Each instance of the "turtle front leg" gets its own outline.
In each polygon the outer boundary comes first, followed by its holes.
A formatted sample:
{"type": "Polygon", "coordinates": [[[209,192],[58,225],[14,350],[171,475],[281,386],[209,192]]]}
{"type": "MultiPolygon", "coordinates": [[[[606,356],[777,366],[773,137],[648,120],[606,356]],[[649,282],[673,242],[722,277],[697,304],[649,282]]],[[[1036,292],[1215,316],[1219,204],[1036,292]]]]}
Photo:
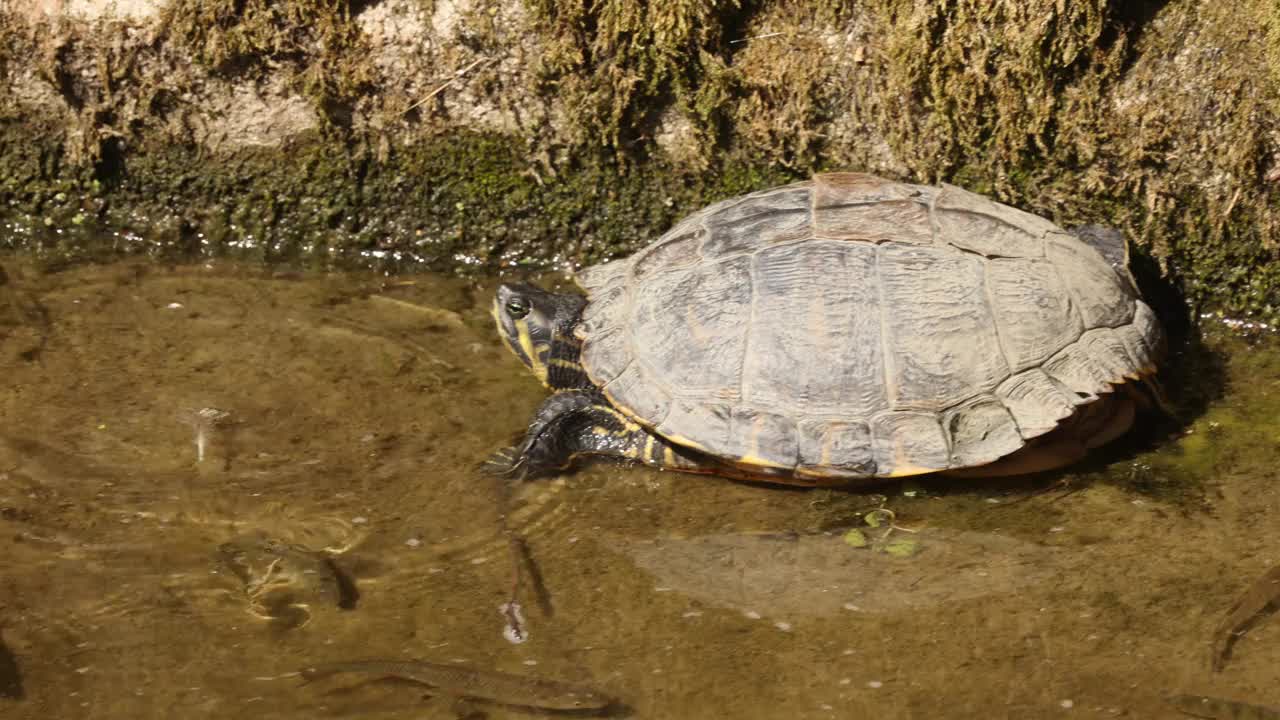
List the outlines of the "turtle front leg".
{"type": "Polygon", "coordinates": [[[614,408],[599,393],[579,390],[567,390],[552,395],[540,406],[520,445],[496,453],[487,464],[490,469],[522,478],[532,478],[568,469],[579,457],[596,456],[637,461],[654,466],[678,470],[706,472],[705,463],[688,452],[654,435],[614,408]]]}

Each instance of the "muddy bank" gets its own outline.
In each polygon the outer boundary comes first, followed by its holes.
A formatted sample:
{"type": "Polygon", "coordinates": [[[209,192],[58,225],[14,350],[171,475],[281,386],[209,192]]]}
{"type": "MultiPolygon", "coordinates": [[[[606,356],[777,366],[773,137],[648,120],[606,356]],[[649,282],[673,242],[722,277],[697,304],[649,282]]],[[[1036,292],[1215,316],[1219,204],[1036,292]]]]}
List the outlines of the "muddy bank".
{"type": "Polygon", "coordinates": [[[466,0],[120,1],[11,0],[0,9],[0,76],[9,101],[0,106],[0,246],[40,248],[54,260],[133,251],[181,257],[201,253],[323,265],[346,264],[462,270],[586,263],[633,249],[683,214],[710,201],[827,169],[863,169],[898,178],[956,182],[1066,223],[1105,222],[1125,228],[1197,304],[1274,322],[1280,314],[1280,252],[1275,191],[1280,21],[1271,3],[1256,0],[1232,7],[1197,1],[1030,3],[765,2],[730,5],[681,0],[672,3],[466,0]]]}

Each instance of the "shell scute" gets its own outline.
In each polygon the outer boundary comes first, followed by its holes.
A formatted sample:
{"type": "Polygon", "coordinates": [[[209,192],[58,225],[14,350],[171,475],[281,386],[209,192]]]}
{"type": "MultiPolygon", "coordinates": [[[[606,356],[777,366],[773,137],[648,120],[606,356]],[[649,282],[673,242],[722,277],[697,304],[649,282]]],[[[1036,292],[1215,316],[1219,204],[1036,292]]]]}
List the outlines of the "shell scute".
{"type": "Polygon", "coordinates": [[[708,219],[708,234],[702,244],[701,251],[704,256],[711,259],[754,251],[761,243],[761,237],[768,237],[772,244],[804,239],[812,233],[808,205],[800,209],[792,210],[780,210],[752,215],[730,221],[719,218],[708,219]]]}
{"type": "Polygon", "coordinates": [[[698,224],[692,224],[674,235],[670,233],[652,247],[637,255],[631,271],[635,280],[642,280],[651,274],[694,265],[701,259],[699,248],[707,235],[706,228],[698,224]]]}
{"type": "Polygon", "coordinates": [[[750,408],[736,408],[731,411],[730,429],[727,443],[723,451],[745,464],[791,469],[797,465],[799,454],[796,422],[791,417],[750,408]]]}
{"type": "Polygon", "coordinates": [[[873,417],[870,424],[872,436],[872,454],[878,475],[891,477],[926,473],[948,468],[950,463],[948,441],[936,413],[910,412],[890,412],[873,417]]]}
{"type": "Polygon", "coordinates": [[[1100,367],[1080,343],[1076,343],[1065,348],[1047,361],[1043,366],[1045,373],[1062,384],[1084,401],[1091,401],[1099,395],[1110,391],[1112,386],[1111,379],[1108,373],[1100,367]]]}
{"type": "Polygon", "coordinates": [[[1014,418],[1004,404],[994,397],[986,396],[978,398],[948,412],[944,417],[943,425],[949,432],[951,443],[950,467],[969,467],[990,463],[1020,448],[1024,442],[1014,418]]]}
{"type": "Polygon", "coordinates": [[[590,293],[594,293],[609,284],[616,282],[624,282],[626,274],[630,271],[631,258],[612,261],[580,270],[575,273],[575,278],[578,284],[590,293]]]}
{"type": "Polygon", "coordinates": [[[993,259],[986,263],[986,278],[992,307],[1001,343],[1013,373],[1041,364],[1046,358],[1079,338],[1083,327],[1066,287],[1055,267],[1047,261],[1028,259],[993,259]]]}
{"type": "Polygon", "coordinates": [[[884,385],[884,363],[882,345],[879,339],[881,323],[875,246],[869,244],[834,241],[811,241],[799,245],[768,248],[756,254],[752,270],[755,299],[742,376],[743,401],[762,407],[785,408],[804,413],[838,413],[865,417],[889,407],[884,385]]]}
{"type": "Polygon", "coordinates": [[[724,448],[731,444],[730,435],[731,407],[724,403],[702,401],[677,397],[673,400],[668,415],[658,423],[655,429],[659,434],[676,442],[694,449],[721,455],[724,448]],[[695,430],[692,435],[681,434],[690,430],[695,430]]]}
{"type": "Polygon", "coordinates": [[[937,224],[939,236],[951,245],[989,257],[1007,257],[1028,258],[1044,256],[1043,242],[1038,237],[991,217],[967,211],[936,209],[934,214],[937,224]]]}
{"type": "Polygon", "coordinates": [[[1049,233],[1047,240],[1047,255],[1063,278],[1074,302],[1079,309],[1085,327],[1116,327],[1131,322],[1134,313],[1135,301],[1128,286],[1111,268],[1098,252],[1067,232],[1049,233]]]}
{"type": "Polygon", "coordinates": [[[1027,258],[1042,257],[1045,253],[1042,239],[1045,233],[1056,229],[1055,225],[1045,220],[951,185],[944,184],[941,191],[937,193],[933,209],[933,215],[940,241],[989,257],[1008,257],[1027,258]]]}
{"type": "Polygon", "coordinates": [[[915,244],[933,244],[933,233],[930,223],[927,200],[921,190],[904,184],[885,181],[870,175],[837,173],[817,176],[814,181],[813,200],[813,233],[822,238],[867,240],[875,242],[892,241],[915,244]]]}
{"type": "Polygon", "coordinates": [[[938,411],[956,404],[981,391],[993,388],[1010,374],[1001,349],[984,288],[984,269],[981,260],[940,247],[916,247],[892,243],[879,247],[878,271],[885,314],[886,349],[889,354],[887,381],[892,408],[938,411]]]}
{"type": "Polygon", "coordinates": [[[584,343],[582,353],[582,361],[586,367],[590,368],[590,376],[597,384],[604,385],[618,377],[635,360],[629,344],[626,328],[615,328],[607,332],[596,335],[590,335],[584,343]]]}
{"type": "Polygon", "coordinates": [[[1011,377],[997,387],[995,394],[1010,412],[1024,439],[1031,439],[1054,429],[1060,421],[1074,414],[1078,399],[1059,382],[1055,381],[1038,368],[1032,368],[1011,377]]]}
{"type": "Polygon", "coordinates": [[[1121,336],[1114,329],[1104,327],[1087,331],[1081,338],[1080,343],[1096,365],[1105,373],[1113,384],[1119,384],[1125,379],[1137,379],[1141,374],[1140,365],[1127,350],[1121,336]]]}
{"type": "Polygon", "coordinates": [[[575,330],[575,334],[580,340],[589,336],[598,336],[611,329],[618,329],[612,324],[622,315],[627,303],[627,287],[619,283],[611,283],[593,294],[590,302],[584,309],[578,326],[575,330]]]}
{"type": "Polygon", "coordinates": [[[673,398],[664,388],[648,380],[637,363],[631,363],[616,377],[603,386],[603,390],[613,403],[630,409],[634,414],[647,419],[650,424],[660,424],[666,419],[671,410],[673,398]]]}
{"type": "Polygon", "coordinates": [[[1030,238],[1037,240],[1046,233],[1059,230],[1058,226],[1045,218],[1009,206],[987,197],[950,184],[943,183],[935,201],[935,212],[943,211],[984,216],[1006,227],[1015,229],[1030,238]]]}
{"type": "Polygon", "coordinates": [[[798,423],[799,453],[799,470],[821,476],[867,477],[875,474],[875,466],[872,454],[870,427],[864,422],[854,421],[806,420],[798,423]]]}
{"type": "Polygon", "coordinates": [[[751,319],[752,291],[749,257],[737,257],[717,263],[704,262],[689,269],[655,275],[649,282],[634,286],[630,325],[633,353],[653,374],[654,379],[682,393],[710,394],[730,390],[735,397],[739,390],[747,330],[751,319]]]}

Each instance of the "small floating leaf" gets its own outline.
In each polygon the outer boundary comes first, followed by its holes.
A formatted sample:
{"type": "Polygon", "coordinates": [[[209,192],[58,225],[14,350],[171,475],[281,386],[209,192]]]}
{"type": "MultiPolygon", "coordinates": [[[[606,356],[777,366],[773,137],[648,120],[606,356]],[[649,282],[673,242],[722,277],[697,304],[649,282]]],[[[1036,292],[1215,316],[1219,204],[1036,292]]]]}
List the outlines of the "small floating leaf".
{"type": "Polygon", "coordinates": [[[883,551],[896,557],[910,557],[917,553],[919,549],[919,544],[914,540],[904,538],[890,541],[884,546],[883,551]]]}
{"type": "Polygon", "coordinates": [[[860,530],[855,528],[848,531],[844,536],[844,542],[850,546],[856,548],[865,548],[870,544],[865,534],[860,530]]]}

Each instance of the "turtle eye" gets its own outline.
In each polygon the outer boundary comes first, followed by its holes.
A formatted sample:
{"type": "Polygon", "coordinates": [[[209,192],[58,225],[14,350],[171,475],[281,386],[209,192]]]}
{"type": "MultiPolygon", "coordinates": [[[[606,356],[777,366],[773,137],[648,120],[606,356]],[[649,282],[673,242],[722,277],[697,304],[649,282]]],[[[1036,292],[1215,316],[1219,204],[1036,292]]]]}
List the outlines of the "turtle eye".
{"type": "Polygon", "coordinates": [[[526,317],[529,313],[531,308],[528,302],[523,298],[517,297],[509,300],[506,304],[506,309],[510,316],[515,319],[520,319],[526,317]]]}

